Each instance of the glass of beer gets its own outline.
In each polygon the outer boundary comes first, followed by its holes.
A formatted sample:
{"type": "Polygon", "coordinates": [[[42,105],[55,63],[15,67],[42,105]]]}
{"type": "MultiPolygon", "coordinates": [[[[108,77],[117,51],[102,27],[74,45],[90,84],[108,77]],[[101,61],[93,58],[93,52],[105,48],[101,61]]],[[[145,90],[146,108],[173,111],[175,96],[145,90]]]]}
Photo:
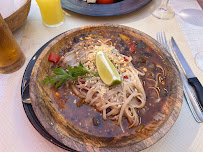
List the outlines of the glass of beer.
{"type": "Polygon", "coordinates": [[[65,19],[62,8],[61,9],[61,5],[60,0],[36,0],[37,3],[40,9],[42,20],[44,24],[45,25],[49,27],[56,27],[64,23],[64,19],[65,19]]]}
{"type": "Polygon", "coordinates": [[[3,19],[0,13],[0,73],[7,74],[7,73],[11,73],[16,71],[22,67],[25,61],[25,57],[21,50],[12,33],[6,23],[3,19]]]}

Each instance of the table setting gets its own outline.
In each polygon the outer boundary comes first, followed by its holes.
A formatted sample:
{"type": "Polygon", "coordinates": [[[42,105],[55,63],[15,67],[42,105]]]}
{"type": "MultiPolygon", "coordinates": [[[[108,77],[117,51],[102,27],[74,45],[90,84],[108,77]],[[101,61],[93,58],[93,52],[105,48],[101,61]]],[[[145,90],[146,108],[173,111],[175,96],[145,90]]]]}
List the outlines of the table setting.
{"type": "MultiPolygon", "coordinates": [[[[10,16],[6,14],[5,7],[1,7],[0,12],[2,16],[0,27],[9,34],[0,33],[5,39],[0,41],[0,56],[3,51],[6,38],[11,39],[9,46],[14,46],[20,56],[18,60],[10,66],[0,67],[0,131],[0,151],[26,151],[31,152],[37,151],[41,152],[56,151],[85,151],[89,152],[138,151],[149,152],[154,151],[179,152],[203,152],[203,145],[201,144],[203,131],[203,114],[202,110],[203,104],[203,48],[203,25],[202,21],[203,13],[203,0],[187,0],[117,0],[113,3],[107,0],[95,3],[81,0],[65,0],[57,1],[56,4],[39,0],[23,1],[22,7],[10,16]],[[87,73],[79,75],[73,71],[79,69],[87,73]],[[138,72],[137,76],[131,67],[136,67],[138,72]],[[91,83],[96,83],[100,87],[93,87],[91,83]],[[114,75],[109,83],[110,75],[114,75]],[[16,18],[18,11],[21,16],[16,18]],[[131,86],[136,87],[133,91],[131,86]],[[120,102],[121,98],[125,101],[120,102]]],[[[1,6],[6,3],[0,2],[1,6]]],[[[0,57],[2,63],[4,58],[0,57]]]]}

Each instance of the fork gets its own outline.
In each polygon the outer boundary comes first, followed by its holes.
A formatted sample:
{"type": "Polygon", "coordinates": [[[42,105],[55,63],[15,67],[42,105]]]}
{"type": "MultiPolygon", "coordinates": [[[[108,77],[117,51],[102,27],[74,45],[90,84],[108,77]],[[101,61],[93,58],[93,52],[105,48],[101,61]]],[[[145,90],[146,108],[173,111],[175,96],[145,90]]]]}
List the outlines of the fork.
{"type": "Polygon", "coordinates": [[[193,116],[197,122],[203,122],[203,115],[201,109],[198,104],[197,98],[194,91],[193,90],[189,85],[185,76],[177,60],[173,55],[172,50],[173,49],[169,47],[169,44],[166,39],[165,32],[158,32],[156,36],[157,41],[161,44],[166,48],[169,54],[171,54],[171,55],[176,63],[178,67],[181,74],[181,77],[183,81],[183,86],[184,96],[186,100],[193,115],[193,116]]]}

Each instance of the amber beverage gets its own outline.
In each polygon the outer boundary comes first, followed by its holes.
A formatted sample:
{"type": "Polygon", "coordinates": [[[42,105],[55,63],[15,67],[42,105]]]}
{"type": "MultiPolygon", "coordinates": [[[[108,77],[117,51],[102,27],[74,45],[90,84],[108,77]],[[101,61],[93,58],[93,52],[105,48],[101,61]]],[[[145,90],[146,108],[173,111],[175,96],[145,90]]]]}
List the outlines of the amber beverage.
{"type": "Polygon", "coordinates": [[[22,67],[25,61],[25,57],[21,50],[12,33],[0,14],[0,73],[11,73],[15,71],[16,71],[22,67]]]}

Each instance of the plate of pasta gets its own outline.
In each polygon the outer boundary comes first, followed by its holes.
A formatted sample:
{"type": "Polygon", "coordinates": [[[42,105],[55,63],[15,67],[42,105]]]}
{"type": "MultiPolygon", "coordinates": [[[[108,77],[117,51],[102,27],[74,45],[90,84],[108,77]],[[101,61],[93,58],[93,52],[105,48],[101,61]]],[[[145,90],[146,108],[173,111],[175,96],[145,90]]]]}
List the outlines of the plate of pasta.
{"type": "MultiPolygon", "coordinates": [[[[120,25],[102,24],[98,25],[92,25],[78,28],[65,32],[51,42],[42,52],[36,62],[32,72],[30,84],[30,95],[34,111],[40,122],[50,135],[63,144],[73,149],[80,151],[91,151],[91,149],[98,151],[122,151],[126,150],[131,151],[140,151],[150,146],[156,142],[166,134],[175,122],[179,114],[181,107],[183,94],[182,83],[178,69],[171,57],[163,47],[155,40],[143,32],[132,28],[120,25]],[[98,67],[96,59],[98,51],[102,51],[119,73],[119,80],[116,84],[107,85],[101,75],[98,71],[98,67]]],[[[113,70],[108,67],[109,71],[113,70]]]]}

